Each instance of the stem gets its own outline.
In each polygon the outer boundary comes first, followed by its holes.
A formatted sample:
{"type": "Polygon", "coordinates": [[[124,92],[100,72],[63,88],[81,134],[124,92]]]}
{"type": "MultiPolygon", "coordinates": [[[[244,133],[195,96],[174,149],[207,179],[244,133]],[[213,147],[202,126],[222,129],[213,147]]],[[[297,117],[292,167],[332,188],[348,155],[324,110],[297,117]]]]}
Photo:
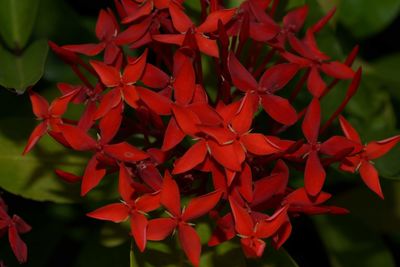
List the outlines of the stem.
{"type": "Polygon", "coordinates": [[[259,77],[266,67],[266,66],[275,54],[276,50],[274,47],[272,50],[270,50],[261,64],[256,70],[255,72],[254,70],[253,76],[257,78],[258,77],[259,77]]]}
{"type": "Polygon", "coordinates": [[[301,90],[305,83],[307,79],[310,72],[310,69],[308,69],[304,74],[296,85],[294,90],[291,94],[289,98],[289,102],[293,102],[301,90]]]}
{"type": "Polygon", "coordinates": [[[134,250],[134,242],[133,239],[131,243],[130,256],[130,267],[139,267],[139,266],[135,257],[134,250]]]}
{"type": "Polygon", "coordinates": [[[88,88],[93,89],[93,87],[87,79],[82,73],[79,69],[77,65],[71,65],[72,69],[74,72],[80,79],[88,88]]]}

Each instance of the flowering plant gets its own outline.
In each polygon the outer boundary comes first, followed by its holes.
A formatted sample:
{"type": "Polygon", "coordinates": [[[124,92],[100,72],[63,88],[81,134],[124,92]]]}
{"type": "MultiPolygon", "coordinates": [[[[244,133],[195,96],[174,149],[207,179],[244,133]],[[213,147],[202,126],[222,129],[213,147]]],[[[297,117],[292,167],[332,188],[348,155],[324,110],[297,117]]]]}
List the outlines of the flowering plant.
{"type": "MultiPolygon", "coordinates": [[[[59,178],[70,183],[80,183],[83,198],[106,179],[117,179],[120,201],[101,206],[87,214],[91,218],[121,223],[129,220],[131,234],[138,251],[145,253],[148,241],[161,241],[175,233],[181,248],[192,266],[199,266],[202,245],[195,227],[199,218],[207,219],[214,229],[207,245],[212,247],[236,238],[247,258],[260,258],[268,244],[278,250],[291,235],[292,227],[291,219],[302,214],[347,214],[347,209],[326,203],[332,195],[323,191],[329,167],[343,172],[358,173],[365,185],[382,198],[383,194],[373,161],[389,152],[400,140],[400,135],[364,145],[355,129],[341,113],[359,88],[362,69],[351,69],[359,48],[354,48],[343,63],[332,58],[318,48],[317,35],[336,13],[334,8],[308,28],[304,27],[309,9],[307,5],[290,10],[277,22],[277,1],[247,0],[233,8],[227,8],[218,0],[202,1],[201,18],[189,17],[184,0],[115,0],[116,14],[110,9],[100,10],[95,30],[99,43],[60,45],[49,42],[52,51],[71,68],[80,80],[81,84],[58,83],[60,96],[49,102],[32,88],[28,91],[34,113],[40,123],[34,128],[23,153],[29,153],[42,136],[49,135],[66,149],[91,153],[83,173],[71,173],[61,169],[54,170],[59,178]],[[343,81],[348,81],[348,88],[337,110],[325,110],[321,103],[343,81]],[[79,116],[69,116],[68,111],[81,106],[79,116]],[[205,67],[212,68],[212,80],[205,77],[205,67]]],[[[0,229],[8,229],[11,246],[20,262],[26,261],[26,245],[19,239],[18,232],[26,232],[31,228],[18,217],[9,217],[4,204],[0,214],[0,229]]]]}

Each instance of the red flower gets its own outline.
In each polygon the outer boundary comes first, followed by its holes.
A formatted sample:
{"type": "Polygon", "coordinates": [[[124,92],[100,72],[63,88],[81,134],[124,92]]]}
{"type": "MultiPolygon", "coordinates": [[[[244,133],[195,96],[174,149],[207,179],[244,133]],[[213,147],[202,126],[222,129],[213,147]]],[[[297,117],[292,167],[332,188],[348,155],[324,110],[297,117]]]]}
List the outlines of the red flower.
{"type": "Polygon", "coordinates": [[[350,149],[350,153],[353,146],[344,137],[335,136],[322,143],[317,142],[320,128],[321,112],[320,104],[318,99],[314,98],[309,106],[302,124],[302,129],[308,143],[307,145],[303,146],[302,151],[307,158],[305,168],[305,172],[304,176],[305,182],[305,188],[308,194],[315,196],[321,192],[326,176],[325,170],[320,160],[319,153],[322,153],[328,155],[333,156],[350,149]]]}
{"type": "Polygon", "coordinates": [[[253,76],[244,68],[236,58],[233,53],[230,53],[228,61],[229,69],[232,79],[233,84],[240,90],[246,93],[247,97],[252,98],[256,105],[260,103],[266,112],[275,120],[283,124],[288,125],[294,124],[297,120],[297,116],[296,111],[285,98],[275,95],[274,93],[283,88],[295,75],[299,69],[298,65],[290,63],[280,64],[273,66],[265,71],[259,83],[257,83],[253,76]]]}
{"type": "Polygon", "coordinates": [[[94,151],[95,153],[90,160],[86,168],[83,176],[81,192],[82,196],[86,194],[100,182],[106,173],[106,169],[101,166],[101,162],[109,160],[107,161],[115,162],[115,160],[126,162],[136,162],[150,157],[146,153],[125,142],[114,144],[109,144],[117,132],[122,119],[121,114],[121,104],[119,106],[110,111],[102,120],[99,125],[100,131],[99,139],[96,141],[82,130],[77,127],[69,125],[64,125],[60,126],[64,137],[73,149],[80,151],[94,151]]]}
{"type": "Polygon", "coordinates": [[[50,106],[47,100],[31,90],[29,90],[29,94],[32,104],[33,112],[37,118],[37,119],[42,121],[33,131],[29,138],[26,146],[24,150],[23,155],[29,152],[39,140],[39,139],[49,131],[55,133],[60,132],[59,126],[63,123],[61,116],[65,113],[69,102],[76,96],[77,90],[72,91],[57,99],[53,101],[50,106]]]}
{"type": "Polygon", "coordinates": [[[189,222],[206,214],[217,204],[221,196],[221,192],[215,191],[205,195],[191,199],[187,206],[181,210],[180,197],[179,189],[176,183],[168,173],[166,173],[164,179],[163,188],[161,194],[161,203],[167,210],[171,218],[160,218],[149,221],[147,236],[148,240],[154,240],[156,241],[165,239],[169,235],[176,229],[178,233],[178,237],[181,245],[186,255],[193,265],[198,266],[200,258],[201,248],[200,238],[189,222]]]}
{"type": "Polygon", "coordinates": [[[30,231],[31,227],[21,218],[17,215],[13,215],[11,218],[7,213],[7,207],[2,199],[0,197],[0,233],[5,230],[8,231],[8,236],[9,242],[15,256],[20,263],[25,263],[27,260],[27,247],[19,235],[21,233],[26,233],[30,231]]]}
{"type": "Polygon", "coordinates": [[[110,9],[105,10],[100,11],[96,26],[96,37],[99,39],[100,43],[96,44],[88,44],[70,45],[66,45],[61,48],[63,48],[70,51],[83,54],[89,56],[94,56],[98,54],[104,50],[104,61],[106,65],[114,64],[118,61],[122,61],[122,57],[121,50],[115,43],[115,38],[117,37],[119,30],[119,26],[117,21],[113,13],[110,9]]]}
{"type": "Polygon", "coordinates": [[[235,9],[220,10],[210,13],[205,21],[200,26],[196,27],[188,16],[183,11],[181,7],[173,2],[171,2],[169,6],[172,22],[175,28],[180,34],[170,34],[154,35],[152,36],[154,40],[165,43],[174,44],[181,46],[184,44],[185,38],[189,38],[191,43],[195,43],[195,47],[190,47],[193,49],[198,50],[207,55],[218,58],[219,56],[217,41],[213,40],[206,36],[206,34],[217,31],[218,27],[218,23],[219,19],[224,25],[232,18],[236,11],[235,9]]]}
{"type": "Polygon", "coordinates": [[[384,198],[379,181],[379,175],[373,164],[372,160],[374,160],[383,156],[391,150],[400,140],[400,136],[398,135],[384,140],[371,142],[365,145],[363,145],[359,136],[355,129],[350,124],[342,115],[339,119],[340,120],[340,124],[344,133],[347,138],[355,142],[356,146],[355,152],[354,152],[341,163],[340,168],[345,171],[354,172],[359,171],[362,179],[367,186],[378,195],[382,198],[384,198]]]}
{"type": "Polygon", "coordinates": [[[160,196],[159,192],[137,196],[131,178],[127,169],[123,163],[120,164],[119,185],[119,192],[124,202],[111,204],[100,208],[87,214],[90,217],[102,220],[112,221],[116,223],[124,221],[130,216],[130,222],[132,234],[140,251],[144,251],[146,244],[147,237],[146,236],[148,221],[145,214],[156,209],[160,206],[160,196]]]}

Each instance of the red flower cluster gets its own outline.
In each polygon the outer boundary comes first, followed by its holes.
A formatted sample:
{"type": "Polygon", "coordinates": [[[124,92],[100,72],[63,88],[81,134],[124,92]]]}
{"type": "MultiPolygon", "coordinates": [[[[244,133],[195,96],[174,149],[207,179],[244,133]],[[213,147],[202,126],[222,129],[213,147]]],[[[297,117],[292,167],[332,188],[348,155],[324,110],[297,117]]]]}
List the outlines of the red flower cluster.
{"type": "MultiPolygon", "coordinates": [[[[23,240],[19,236],[20,233],[26,233],[30,231],[31,227],[21,218],[17,215],[13,215],[12,217],[8,215],[8,207],[0,196],[0,237],[8,232],[8,237],[10,245],[18,261],[22,263],[26,262],[27,258],[27,247],[23,240]]],[[[4,264],[0,259],[0,266],[4,266],[4,264]]]]}
{"type": "Polygon", "coordinates": [[[35,114],[41,122],[32,133],[24,153],[28,152],[46,132],[65,147],[75,150],[93,152],[82,177],[56,169],[58,176],[69,182],[82,182],[82,197],[97,186],[106,175],[119,172],[119,191],[122,201],[102,207],[87,216],[118,223],[129,219],[132,235],[140,251],[144,251],[148,240],[159,241],[176,231],[181,246],[191,263],[197,267],[199,263],[201,248],[200,240],[192,222],[207,214],[217,224],[209,243],[211,247],[238,236],[246,257],[259,257],[264,253],[265,239],[270,238],[272,245],[277,249],[287,240],[291,231],[290,217],[299,214],[346,213],[346,209],[324,205],[331,195],[322,191],[326,176],[325,169],[338,162],[340,169],[349,172],[360,171],[361,176],[368,187],[383,198],[378,175],[371,161],[385,154],[400,140],[399,136],[363,146],[357,133],[343,117],[339,118],[344,135],[326,136],[325,132],[339,116],[359,86],[361,70],[354,72],[351,67],[357,53],[356,47],[344,63],[333,61],[319,49],[315,37],[334,14],[334,10],[306,30],[304,37],[300,37],[308,11],[307,6],[294,9],[285,15],[281,24],[274,20],[275,2],[267,0],[246,0],[237,8],[226,10],[219,0],[201,0],[202,11],[199,25],[195,24],[185,12],[183,0],[115,0],[119,20],[110,9],[100,11],[95,33],[100,43],[59,46],[50,42],[52,50],[68,64],[82,81],[80,85],[60,83],[58,87],[62,95],[50,104],[35,92],[29,92],[35,114]],[[351,80],[345,100],[321,128],[321,101],[339,80],[351,80]],[[291,189],[288,185],[290,167],[304,172],[304,187],[291,189]],[[303,87],[309,90],[309,104],[299,112],[292,106],[303,87]],[[211,58],[214,85],[210,86],[204,77],[203,58],[211,58]],[[69,105],[80,105],[86,107],[79,118],[63,118],[69,105]],[[303,134],[291,140],[287,137],[287,130],[295,131],[300,124],[303,134]],[[77,54],[97,58],[88,61],[77,54]],[[189,203],[182,207],[181,197],[189,203]],[[159,218],[162,210],[166,215],[159,218]]]}

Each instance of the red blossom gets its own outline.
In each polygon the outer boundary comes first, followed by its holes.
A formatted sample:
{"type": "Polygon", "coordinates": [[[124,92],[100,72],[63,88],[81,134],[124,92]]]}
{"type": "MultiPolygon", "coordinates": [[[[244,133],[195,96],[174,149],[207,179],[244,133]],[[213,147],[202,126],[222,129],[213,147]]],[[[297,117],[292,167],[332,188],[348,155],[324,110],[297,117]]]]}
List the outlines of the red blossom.
{"type": "MultiPolygon", "coordinates": [[[[331,59],[317,47],[316,36],[334,14],[335,9],[305,30],[308,6],[299,7],[283,15],[283,21],[277,21],[274,15],[279,1],[245,0],[238,8],[228,9],[219,1],[203,1],[199,27],[186,13],[184,0],[114,0],[120,20],[109,9],[100,11],[96,27],[97,44],[59,46],[50,42],[51,49],[70,66],[82,83],[75,85],[59,83],[60,96],[50,104],[36,92],[29,91],[33,112],[40,122],[29,138],[24,154],[30,151],[46,132],[66,149],[92,153],[82,176],[56,169],[57,176],[68,182],[81,182],[81,195],[85,195],[99,184],[104,177],[119,172],[118,184],[119,202],[114,202],[89,213],[92,218],[120,223],[129,219],[132,236],[140,251],[145,253],[147,240],[162,241],[175,231],[180,244],[191,264],[198,266],[201,252],[200,238],[192,222],[208,215],[215,228],[207,245],[214,246],[238,236],[244,253],[248,257],[262,257],[267,241],[278,250],[289,237],[292,229],[291,218],[303,214],[346,214],[346,209],[326,204],[332,195],[323,191],[328,169],[336,162],[344,172],[359,172],[366,185],[383,198],[378,173],[372,161],[384,155],[400,141],[399,136],[362,145],[358,134],[340,114],[356,92],[360,84],[361,68],[356,73],[350,68],[358,49],[351,52],[345,63],[331,59]],[[338,82],[346,79],[353,79],[343,101],[322,126],[321,102],[338,82]],[[304,175],[304,187],[291,187],[289,181],[297,179],[293,168],[304,175]],[[299,101],[298,96],[306,86],[314,98],[307,102],[308,93],[299,101]],[[70,106],[80,106],[82,111],[78,116],[67,113],[70,106]],[[333,123],[338,117],[344,135],[332,135],[338,127],[333,123]],[[321,73],[334,78],[327,86],[321,73]],[[203,63],[209,61],[211,66],[205,74],[203,63]],[[103,60],[92,57],[104,51],[103,60]],[[294,107],[304,109],[299,113],[294,107]]],[[[18,235],[29,228],[16,216],[11,217],[0,206],[0,229],[7,229],[14,253],[21,262],[26,260],[26,247],[18,235]]]]}

